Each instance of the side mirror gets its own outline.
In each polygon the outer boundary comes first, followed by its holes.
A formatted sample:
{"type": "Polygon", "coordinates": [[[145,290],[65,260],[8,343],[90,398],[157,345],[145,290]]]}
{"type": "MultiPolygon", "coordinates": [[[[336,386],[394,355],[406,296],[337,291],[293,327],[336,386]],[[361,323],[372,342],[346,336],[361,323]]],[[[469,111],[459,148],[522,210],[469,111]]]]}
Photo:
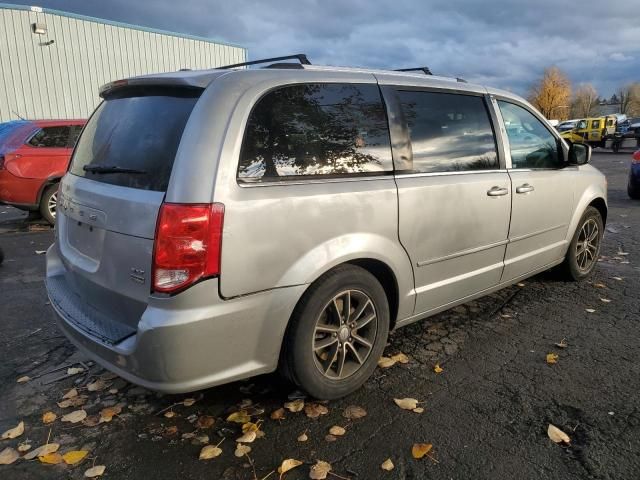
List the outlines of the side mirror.
{"type": "Polygon", "coordinates": [[[589,163],[591,158],[591,148],[589,145],[582,143],[571,143],[570,146],[568,156],[570,166],[571,165],[583,165],[589,163]]]}

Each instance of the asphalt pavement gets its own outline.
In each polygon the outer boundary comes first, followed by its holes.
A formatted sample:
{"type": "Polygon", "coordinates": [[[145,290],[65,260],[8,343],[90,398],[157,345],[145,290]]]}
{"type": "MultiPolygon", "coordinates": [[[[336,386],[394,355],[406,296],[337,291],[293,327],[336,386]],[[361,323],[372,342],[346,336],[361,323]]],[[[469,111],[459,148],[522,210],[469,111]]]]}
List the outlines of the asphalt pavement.
{"type": "Polygon", "coordinates": [[[362,389],[346,398],[321,405],[329,412],[312,419],[322,409],[307,399],[307,413],[286,411],[283,419],[273,420],[270,415],[298,394],[272,374],[188,395],[171,396],[155,394],[112,377],[80,355],[56,328],[43,284],[44,256],[38,253],[52,243],[52,230],[40,223],[26,222],[20,212],[0,206],[0,248],[5,249],[5,262],[0,268],[0,433],[24,421],[24,434],[14,439],[0,440],[0,450],[28,443],[33,449],[47,442],[60,444],[59,453],[82,449],[90,452],[79,465],[51,464],[21,459],[0,468],[0,479],[80,479],[91,465],[105,465],[104,479],[276,479],[281,476],[274,471],[286,458],[297,459],[303,463],[281,477],[288,480],[309,478],[310,467],[319,459],[331,463],[330,479],[640,479],[640,203],[626,197],[626,176],[631,155],[595,152],[592,163],[607,175],[609,186],[609,215],[601,260],[592,279],[579,283],[565,282],[552,272],[539,275],[519,284],[392,333],[386,355],[405,353],[410,361],[378,370],[362,389]],[[265,435],[248,444],[252,450],[237,458],[235,440],[242,435],[240,424],[227,420],[230,413],[245,410],[265,435]],[[87,397],[83,406],[62,408],[57,404],[72,387],[87,397]],[[554,444],[546,433],[551,423],[570,436],[569,444],[554,444]],[[423,413],[400,409],[392,399],[409,397],[418,400],[423,413]],[[206,461],[198,458],[203,445],[220,443],[221,455],[206,461]],[[90,415],[82,423],[63,422],[61,416],[82,408],[90,415]],[[418,460],[411,457],[414,443],[432,444],[429,454],[418,460]],[[346,407],[359,405],[368,415],[355,419],[344,418],[346,407]],[[96,423],[106,407],[120,411],[108,422],[96,423]],[[347,433],[326,438],[331,426],[342,426],[347,433]],[[41,415],[51,410],[58,419],[45,426],[41,415]],[[395,466],[388,472],[380,467],[389,458],[395,466]],[[554,365],[545,361],[548,353],[559,355],[554,365]],[[83,372],[67,376],[67,368],[83,368],[83,372]],[[31,380],[17,383],[25,375],[31,380]]]}

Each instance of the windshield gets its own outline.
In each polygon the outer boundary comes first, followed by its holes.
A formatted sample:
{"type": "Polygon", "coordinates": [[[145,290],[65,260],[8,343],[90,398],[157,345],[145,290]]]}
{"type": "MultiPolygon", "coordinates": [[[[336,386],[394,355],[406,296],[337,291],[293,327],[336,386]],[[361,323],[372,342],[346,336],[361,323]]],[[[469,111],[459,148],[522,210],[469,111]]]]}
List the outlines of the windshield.
{"type": "Polygon", "coordinates": [[[79,140],[73,156],[70,172],[75,175],[110,184],[133,188],[157,191],[166,191],[173,166],[174,160],[186,123],[201,92],[193,90],[172,90],[165,89],[148,92],[108,97],[97,109],[87,124],[79,140]]]}

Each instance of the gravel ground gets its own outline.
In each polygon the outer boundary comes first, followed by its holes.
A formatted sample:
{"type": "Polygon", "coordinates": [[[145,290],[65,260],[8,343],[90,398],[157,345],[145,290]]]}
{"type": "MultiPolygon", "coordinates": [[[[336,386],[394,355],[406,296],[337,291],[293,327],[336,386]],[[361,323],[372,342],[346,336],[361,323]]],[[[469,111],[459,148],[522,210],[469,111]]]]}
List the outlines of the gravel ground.
{"type": "Polygon", "coordinates": [[[0,433],[24,420],[26,432],[17,439],[0,441],[0,449],[29,440],[34,448],[48,441],[60,443],[60,452],[82,448],[91,452],[79,466],[45,465],[37,461],[19,460],[9,466],[0,466],[1,479],[79,478],[93,464],[106,466],[105,479],[167,478],[262,479],[289,457],[305,463],[282,476],[287,479],[308,478],[310,465],[320,458],[333,466],[331,479],[515,479],[632,479],[640,477],[640,299],[640,204],[626,198],[626,182],[629,154],[594,153],[593,163],[608,176],[610,210],[601,262],[593,278],[580,284],[564,282],[551,272],[392,333],[387,355],[403,352],[411,361],[378,370],[362,389],[347,398],[326,404],[329,413],[318,418],[287,412],[283,420],[270,420],[269,414],[282,406],[292,392],[272,374],[184,396],[162,396],[111,378],[106,389],[89,393],[83,386],[106,372],[87,363],[56,329],[43,284],[44,257],[34,252],[48,247],[53,233],[42,225],[27,224],[11,209],[0,206],[0,244],[7,257],[0,271],[0,349],[0,433]],[[88,398],[84,408],[91,417],[107,406],[123,405],[122,412],[110,422],[93,426],[60,422],[60,417],[75,408],[61,408],[55,404],[75,384],[88,398]],[[265,436],[250,444],[252,451],[241,459],[234,456],[235,439],[241,435],[240,426],[225,419],[251,400],[255,420],[260,419],[265,436]],[[202,434],[214,445],[224,438],[220,457],[207,461],[198,460],[202,434]],[[570,445],[554,445],[546,435],[549,422],[570,435],[570,445]],[[393,403],[393,398],[418,398],[423,414],[402,410],[393,403]],[[417,442],[434,444],[428,458],[413,460],[410,448],[417,442]],[[351,421],[342,415],[348,405],[362,406],[368,415],[351,421]],[[66,378],[66,366],[83,361],[89,372],[66,378]],[[328,442],[325,436],[334,424],[346,428],[346,434],[328,442]],[[197,429],[195,418],[210,416],[216,420],[212,427],[197,429]],[[59,416],[49,427],[42,424],[42,413],[51,410],[59,416]],[[384,472],[379,466],[390,457],[396,468],[384,472]],[[560,355],[553,366],[544,361],[548,352],[560,355]],[[176,405],[189,396],[198,399],[192,406],[176,405]],[[169,418],[158,412],[174,404],[169,418]],[[33,378],[24,384],[15,381],[24,374],[33,378]],[[439,375],[433,371],[437,363],[444,369],[439,375]],[[308,441],[296,440],[305,431],[308,441]],[[565,338],[567,348],[555,346],[565,338]]]}

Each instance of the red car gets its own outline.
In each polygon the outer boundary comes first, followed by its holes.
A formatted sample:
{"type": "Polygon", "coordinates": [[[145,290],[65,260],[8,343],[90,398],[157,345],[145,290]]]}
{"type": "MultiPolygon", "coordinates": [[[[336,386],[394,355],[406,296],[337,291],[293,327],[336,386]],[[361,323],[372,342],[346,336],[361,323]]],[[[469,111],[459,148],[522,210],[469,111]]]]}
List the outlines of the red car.
{"type": "Polygon", "coordinates": [[[28,121],[20,120],[0,124],[0,203],[8,204],[24,210],[37,211],[52,225],[55,221],[58,182],[67,170],[73,148],[86,120],[44,120],[28,121]]]}

